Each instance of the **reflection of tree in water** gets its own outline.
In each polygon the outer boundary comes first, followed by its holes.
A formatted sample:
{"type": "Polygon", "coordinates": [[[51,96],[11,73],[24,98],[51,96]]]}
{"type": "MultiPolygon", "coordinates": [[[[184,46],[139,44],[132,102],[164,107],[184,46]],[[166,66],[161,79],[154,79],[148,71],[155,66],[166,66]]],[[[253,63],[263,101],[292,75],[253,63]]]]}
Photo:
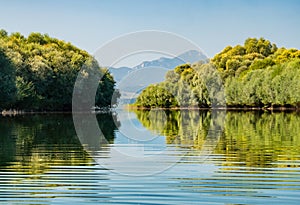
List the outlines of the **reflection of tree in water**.
{"type": "Polygon", "coordinates": [[[174,144],[180,146],[187,146],[197,148],[201,148],[205,140],[210,126],[211,118],[211,112],[205,111],[200,112],[198,111],[180,111],[168,110],[164,111],[158,110],[145,111],[137,110],[136,113],[137,117],[143,125],[147,128],[152,131],[166,136],[166,142],[169,144],[174,144]]]}
{"type": "MultiPolygon", "coordinates": [[[[57,115],[52,114],[48,115],[24,115],[12,117],[0,117],[1,148],[0,153],[0,169],[4,167],[9,167],[19,171],[34,173],[42,172],[50,166],[60,165],[64,166],[90,164],[92,160],[83,148],[76,134],[73,123],[72,115],[68,114],[59,114],[57,115]]],[[[114,137],[114,130],[117,129],[113,119],[113,115],[109,114],[98,114],[97,119],[100,127],[103,127],[107,141],[113,141],[114,137]]],[[[104,141],[98,137],[98,143],[104,141]]]]}
{"type": "Polygon", "coordinates": [[[14,160],[14,156],[16,152],[15,141],[15,139],[13,135],[12,134],[12,120],[9,118],[4,120],[4,119],[0,117],[0,166],[4,166],[8,164],[10,162],[14,160]]]}
{"type": "MultiPolygon", "coordinates": [[[[225,133],[217,148],[216,152],[225,154],[226,158],[226,165],[233,165],[237,162],[242,162],[243,165],[247,166],[270,167],[282,167],[293,166],[287,161],[300,160],[300,117],[299,113],[284,113],[286,112],[274,113],[244,112],[228,112],[226,118],[226,125],[225,133]]],[[[294,164],[295,167],[299,167],[299,164],[294,164]]]]}
{"type": "Polygon", "coordinates": [[[106,141],[112,144],[115,137],[115,130],[119,128],[120,127],[120,123],[117,119],[116,113],[111,113],[113,114],[97,114],[96,118],[97,118],[98,123],[99,127],[101,130],[106,141]]]}
{"type": "MultiPolygon", "coordinates": [[[[274,163],[279,161],[300,160],[300,117],[299,113],[284,113],[286,112],[274,113],[246,112],[226,112],[225,122],[222,122],[218,116],[213,119],[211,111],[157,111],[135,111],[138,119],[147,128],[152,131],[166,136],[166,143],[182,146],[189,146],[195,149],[201,149],[204,143],[207,138],[208,130],[218,129],[222,123],[225,123],[223,132],[214,151],[215,154],[225,154],[225,165],[233,166],[239,163],[238,165],[265,167],[280,167],[291,166],[289,163],[274,163]]],[[[300,166],[298,163],[292,166],[300,166]]]]}

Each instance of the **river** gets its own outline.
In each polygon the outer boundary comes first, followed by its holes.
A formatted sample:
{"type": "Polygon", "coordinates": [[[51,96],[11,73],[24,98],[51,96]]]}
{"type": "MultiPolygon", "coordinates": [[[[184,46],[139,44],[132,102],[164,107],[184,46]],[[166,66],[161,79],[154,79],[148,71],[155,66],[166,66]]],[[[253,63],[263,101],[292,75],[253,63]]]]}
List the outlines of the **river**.
{"type": "Polygon", "coordinates": [[[0,116],[0,203],[5,204],[196,204],[300,204],[300,113],[279,112],[187,111],[164,111],[160,110],[128,112],[120,109],[112,113],[79,114],[75,117],[70,114],[29,114],[13,116],[0,116]],[[94,120],[100,129],[93,130],[94,120]],[[73,118],[78,122],[74,128],[73,118]]]}

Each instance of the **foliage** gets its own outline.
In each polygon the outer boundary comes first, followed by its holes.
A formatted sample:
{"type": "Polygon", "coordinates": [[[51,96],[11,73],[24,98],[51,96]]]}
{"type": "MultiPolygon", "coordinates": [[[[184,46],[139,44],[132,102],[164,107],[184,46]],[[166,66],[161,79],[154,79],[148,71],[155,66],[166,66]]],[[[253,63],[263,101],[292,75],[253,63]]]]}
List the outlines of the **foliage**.
{"type": "Polygon", "coordinates": [[[83,66],[88,62],[93,61],[92,67],[99,73],[105,73],[99,84],[99,90],[96,97],[96,106],[110,106],[112,96],[115,90],[115,83],[112,77],[108,72],[101,69],[95,59],[85,51],[78,48],[67,42],[38,33],[31,33],[27,38],[19,33],[13,33],[8,35],[6,31],[0,30],[0,110],[7,108],[27,110],[71,110],[71,104],[74,84],[78,73],[83,66]]]}
{"type": "MultiPolygon", "coordinates": [[[[168,72],[164,82],[157,85],[152,85],[140,94],[136,103],[137,107],[170,107],[174,106],[181,107],[216,107],[220,106],[245,107],[300,107],[300,101],[299,93],[300,85],[300,51],[296,49],[277,48],[277,46],[269,41],[264,39],[248,38],[243,45],[232,46],[228,46],[222,51],[214,56],[209,63],[184,64],[177,67],[173,70],[168,72]],[[160,102],[153,100],[157,95],[152,95],[156,92],[155,88],[161,91],[166,90],[172,95],[168,97],[172,101],[162,98],[160,102]],[[226,104],[225,100],[226,95],[226,104]]],[[[163,93],[158,94],[162,97],[163,93]]]]}
{"type": "Polygon", "coordinates": [[[12,63],[7,57],[3,50],[3,49],[0,48],[0,110],[3,109],[10,107],[15,101],[16,89],[15,80],[15,71],[14,71],[12,63]]]}
{"type": "Polygon", "coordinates": [[[169,108],[175,106],[177,106],[177,102],[168,90],[166,90],[163,86],[158,84],[159,85],[151,85],[149,86],[144,90],[142,92],[138,97],[136,101],[136,105],[138,106],[150,108],[151,107],[164,107],[169,108]]]}
{"type": "Polygon", "coordinates": [[[162,83],[155,85],[151,85],[148,87],[139,95],[135,104],[139,107],[164,107],[168,108],[177,107],[202,107],[221,106],[225,103],[224,101],[224,97],[222,94],[222,81],[219,75],[215,69],[209,64],[198,63],[193,65],[187,64],[181,65],[175,68],[174,71],[169,71],[166,75],[166,80],[162,83]]]}
{"type": "Polygon", "coordinates": [[[296,107],[300,107],[300,96],[299,92],[300,84],[300,59],[295,60],[263,69],[253,70],[249,72],[241,78],[232,77],[227,80],[225,85],[226,89],[227,104],[230,106],[246,106],[250,107],[257,106],[276,107],[281,106],[296,107]]]}

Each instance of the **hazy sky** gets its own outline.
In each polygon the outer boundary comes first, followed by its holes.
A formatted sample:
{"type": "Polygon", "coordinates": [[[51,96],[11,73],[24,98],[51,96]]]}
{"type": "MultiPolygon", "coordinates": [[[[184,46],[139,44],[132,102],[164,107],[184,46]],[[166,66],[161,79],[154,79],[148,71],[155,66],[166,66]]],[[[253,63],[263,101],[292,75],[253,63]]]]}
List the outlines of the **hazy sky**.
{"type": "Polygon", "coordinates": [[[47,33],[51,36],[66,40],[91,53],[95,52],[98,47],[115,38],[126,33],[143,30],[159,30],[173,32],[189,39],[194,42],[210,57],[218,52],[228,45],[242,44],[247,37],[263,37],[274,42],[279,46],[292,47],[300,49],[300,0],[294,0],[181,0],[76,0],[1,0],[0,5],[0,27],[10,32],[18,31],[27,36],[32,31],[36,32],[47,33]]]}

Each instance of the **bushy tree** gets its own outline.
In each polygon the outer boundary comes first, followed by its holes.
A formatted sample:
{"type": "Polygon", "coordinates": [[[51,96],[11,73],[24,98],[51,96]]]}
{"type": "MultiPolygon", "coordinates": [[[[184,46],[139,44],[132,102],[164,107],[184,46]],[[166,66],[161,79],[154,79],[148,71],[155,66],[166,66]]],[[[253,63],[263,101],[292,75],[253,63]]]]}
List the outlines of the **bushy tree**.
{"type": "Polygon", "coordinates": [[[0,110],[3,109],[11,107],[15,101],[16,95],[15,75],[15,69],[12,63],[8,58],[4,52],[0,47],[0,110]]]}
{"type": "Polygon", "coordinates": [[[264,38],[247,38],[243,46],[228,46],[210,60],[210,63],[202,64],[185,64],[178,66],[166,74],[166,81],[157,85],[153,85],[140,95],[137,102],[138,106],[151,107],[170,107],[166,100],[165,102],[152,99],[157,97],[154,93],[158,92],[162,96],[163,89],[169,91],[178,102],[170,104],[182,107],[203,107],[224,106],[225,92],[226,96],[226,105],[234,107],[278,107],[282,106],[291,107],[300,107],[300,91],[300,51],[296,49],[277,48],[277,46],[264,38]]]}
{"type": "Polygon", "coordinates": [[[159,84],[157,85],[151,85],[149,86],[144,90],[142,92],[138,97],[135,104],[139,107],[151,108],[154,107],[165,107],[167,108],[174,107],[178,106],[178,103],[173,95],[161,85],[159,84]]]}
{"type": "MultiPolygon", "coordinates": [[[[1,81],[0,88],[4,87],[0,91],[1,98],[0,101],[0,109],[9,108],[27,110],[71,110],[72,97],[74,84],[78,73],[85,64],[89,61],[97,61],[93,57],[86,52],[74,46],[70,43],[51,37],[47,34],[31,33],[27,38],[19,33],[13,33],[9,36],[5,30],[0,30],[0,77],[1,81]]],[[[111,106],[111,97],[115,90],[115,82],[112,77],[106,70],[103,78],[99,83],[99,91],[96,97],[96,104],[99,106],[111,106]]],[[[101,72],[98,63],[93,63],[94,68],[97,72],[101,72]]]]}

